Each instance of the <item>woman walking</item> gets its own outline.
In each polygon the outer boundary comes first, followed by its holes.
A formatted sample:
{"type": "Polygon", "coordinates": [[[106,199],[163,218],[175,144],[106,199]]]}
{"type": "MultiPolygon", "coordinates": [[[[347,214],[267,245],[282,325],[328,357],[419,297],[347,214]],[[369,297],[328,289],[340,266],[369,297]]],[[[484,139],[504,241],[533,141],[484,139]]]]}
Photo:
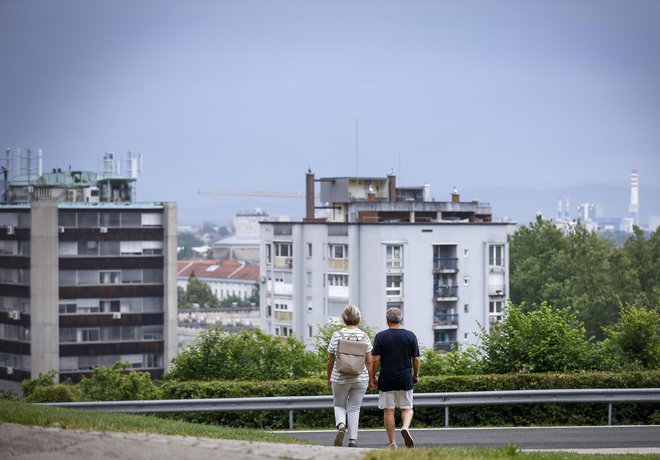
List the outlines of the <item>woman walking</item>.
{"type": "Polygon", "coordinates": [[[335,420],[337,429],[334,446],[342,446],[347,426],[348,428],[348,447],[357,447],[359,417],[362,401],[367,389],[372,383],[373,379],[371,365],[371,353],[372,345],[368,335],[357,327],[361,320],[361,314],[359,308],[350,304],[342,311],[342,319],[345,325],[342,329],[334,332],[328,347],[327,374],[328,386],[333,392],[335,420]],[[347,374],[340,372],[337,368],[337,357],[339,350],[340,339],[345,340],[357,341],[366,343],[366,350],[365,361],[360,372],[347,374]]]}

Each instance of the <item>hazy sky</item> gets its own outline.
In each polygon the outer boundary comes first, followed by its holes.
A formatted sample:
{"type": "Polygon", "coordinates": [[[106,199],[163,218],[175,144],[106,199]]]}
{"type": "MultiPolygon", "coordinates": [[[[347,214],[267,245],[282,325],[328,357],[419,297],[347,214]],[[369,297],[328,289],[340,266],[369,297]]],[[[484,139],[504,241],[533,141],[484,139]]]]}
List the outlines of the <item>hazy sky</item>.
{"type": "Polygon", "coordinates": [[[280,0],[188,1],[0,0],[0,140],[4,147],[44,149],[45,166],[97,170],[99,158],[105,151],[142,153],[145,169],[137,187],[140,200],[177,200],[183,217],[193,208],[216,205],[227,215],[250,206],[250,200],[196,195],[199,187],[248,190],[304,191],[304,173],[310,166],[319,177],[356,175],[383,176],[393,167],[400,185],[430,184],[437,199],[448,199],[452,185],[462,188],[511,184],[542,188],[600,183],[628,185],[631,168],[639,169],[641,183],[660,187],[660,1],[619,0],[349,1],[280,0]]]}

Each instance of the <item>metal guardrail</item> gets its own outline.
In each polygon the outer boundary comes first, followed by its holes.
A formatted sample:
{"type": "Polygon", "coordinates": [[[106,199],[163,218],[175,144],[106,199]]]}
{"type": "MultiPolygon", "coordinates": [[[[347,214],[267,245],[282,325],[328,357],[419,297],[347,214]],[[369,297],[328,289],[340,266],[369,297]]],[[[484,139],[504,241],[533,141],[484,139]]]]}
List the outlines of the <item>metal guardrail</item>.
{"type": "MultiPolygon", "coordinates": [[[[445,427],[449,426],[449,407],[491,405],[583,403],[608,403],[608,425],[612,424],[612,406],[616,403],[660,403],[660,388],[643,388],[639,389],[566,389],[465,392],[421,393],[414,394],[414,407],[445,407],[445,427]]],[[[293,410],[306,410],[333,409],[333,398],[329,395],[323,396],[296,396],[272,397],[157,400],[90,402],[44,403],[38,405],[116,412],[145,413],[224,412],[258,410],[289,410],[289,427],[293,429],[293,410]]],[[[361,407],[368,408],[377,408],[378,394],[366,394],[361,407]]]]}

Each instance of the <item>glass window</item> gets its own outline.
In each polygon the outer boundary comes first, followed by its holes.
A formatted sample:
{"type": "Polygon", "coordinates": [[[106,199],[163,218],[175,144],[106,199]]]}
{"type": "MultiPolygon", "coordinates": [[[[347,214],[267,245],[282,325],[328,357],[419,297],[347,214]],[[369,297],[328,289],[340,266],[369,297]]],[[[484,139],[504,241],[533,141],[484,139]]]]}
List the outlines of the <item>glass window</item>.
{"type": "Polygon", "coordinates": [[[344,259],[348,258],[348,245],[342,244],[329,244],[329,258],[334,259],[344,259]]]}
{"type": "Polygon", "coordinates": [[[121,212],[121,227],[126,228],[140,228],[142,225],[142,218],[141,213],[135,212],[129,213],[131,212],[121,212]]]}
{"type": "Polygon", "coordinates": [[[495,266],[502,267],[504,264],[504,245],[499,244],[497,245],[490,245],[489,250],[489,266],[495,266]]]}
{"type": "Polygon", "coordinates": [[[386,245],[386,252],[387,268],[403,268],[403,260],[402,256],[403,250],[403,245],[386,245]]]}
{"type": "Polygon", "coordinates": [[[402,296],[402,275],[387,275],[386,280],[386,296],[402,296]]]}
{"type": "Polygon", "coordinates": [[[103,271],[99,273],[100,284],[119,284],[121,279],[121,272],[117,271],[103,271]]]}
{"type": "Polygon", "coordinates": [[[83,228],[94,228],[98,227],[99,219],[98,212],[78,212],[78,227],[83,228]]]}
{"type": "Polygon", "coordinates": [[[100,212],[100,227],[119,227],[120,223],[120,212],[100,212]]]}

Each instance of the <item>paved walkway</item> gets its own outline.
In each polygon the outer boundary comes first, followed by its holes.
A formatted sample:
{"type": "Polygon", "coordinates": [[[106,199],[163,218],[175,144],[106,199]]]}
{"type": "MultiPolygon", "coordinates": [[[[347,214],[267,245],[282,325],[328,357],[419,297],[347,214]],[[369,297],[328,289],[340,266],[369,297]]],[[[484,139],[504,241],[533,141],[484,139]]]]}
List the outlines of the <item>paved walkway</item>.
{"type": "Polygon", "coordinates": [[[239,460],[266,459],[282,459],[357,460],[365,450],[322,446],[283,444],[163,435],[132,433],[106,432],[93,432],[55,428],[47,428],[8,424],[0,424],[0,459],[41,460],[92,460],[101,459],[160,460],[173,458],[179,460],[207,458],[239,460]]]}

